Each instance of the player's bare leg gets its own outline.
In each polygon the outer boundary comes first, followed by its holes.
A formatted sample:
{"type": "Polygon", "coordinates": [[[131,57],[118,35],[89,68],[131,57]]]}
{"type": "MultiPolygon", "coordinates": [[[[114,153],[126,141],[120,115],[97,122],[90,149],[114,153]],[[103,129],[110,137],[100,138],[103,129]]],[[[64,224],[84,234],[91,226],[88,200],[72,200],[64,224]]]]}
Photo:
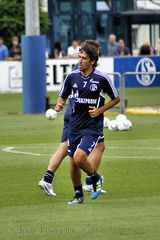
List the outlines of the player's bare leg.
{"type": "Polygon", "coordinates": [[[73,205],[83,203],[84,199],[83,190],[82,191],[81,176],[81,169],[77,166],[79,165],[76,165],[74,160],[72,156],[70,159],[70,173],[73,185],[75,195],[74,195],[73,199],[71,199],[68,203],[68,205],[73,205]]]}
{"type": "MultiPolygon", "coordinates": [[[[90,160],[93,167],[96,171],[97,171],[100,165],[103,153],[105,149],[104,140],[103,142],[99,142],[93,150],[89,156],[89,160],[90,160]]],[[[87,175],[86,179],[85,180],[85,184],[84,182],[83,189],[84,191],[91,192],[92,190],[92,183],[90,178],[91,177],[87,175]]],[[[101,190],[101,193],[106,193],[106,191],[105,190],[101,190]]]]}
{"type": "Polygon", "coordinates": [[[88,159],[87,160],[87,155],[85,151],[84,151],[79,148],[77,148],[77,149],[75,152],[73,157],[70,162],[71,164],[71,171],[70,171],[73,184],[74,188],[75,194],[74,198],[70,201],[67,203],[70,205],[78,204],[83,202],[84,199],[83,194],[81,179],[81,175],[80,170],[81,169],[87,173],[91,178],[93,186],[92,199],[94,199],[98,197],[100,195],[101,191],[101,177],[94,169],[92,165],[88,159]]]}
{"type": "Polygon", "coordinates": [[[53,172],[54,174],[61,163],[63,159],[67,156],[67,141],[66,141],[62,143],[61,142],[57,150],[52,156],[49,163],[48,168],[48,170],[53,172]]]}
{"type": "Polygon", "coordinates": [[[92,175],[94,171],[94,169],[92,163],[88,160],[88,156],[87,156],[86,152],[79,148],[78,147],[74,154],[73,158],[76,165],[89,175],[92,175]]]}
{"type": "Polygon", "coordinates": [[[74,187],[81,185],[81,170],[75,163],[73,158],[70,158],[70,174],[72,181],[74,187]]]}
{"type": "Polygon", "coordinates": [[[40,187],[44,189],[46,193],[50,196],[52,196],[56,195],[53,190],[52,182],[53,180],[54,174],[64,158],[67,156],[67,141],[61,143],[58,148],[57,150],[52,156],[49,163],[48,168],[43,178],[43,179],[40,180],[39,185],[40,187]]]}
{"type": "Polygon", "coordinates": [[[105,149],[104,140],[103,142],[99,142],[93,150],[89,156],[89,158],[91,161],[92,165],[94,168],[94,169],[98,170],[98,169],[100,165],[103,153],[105,149]]]}

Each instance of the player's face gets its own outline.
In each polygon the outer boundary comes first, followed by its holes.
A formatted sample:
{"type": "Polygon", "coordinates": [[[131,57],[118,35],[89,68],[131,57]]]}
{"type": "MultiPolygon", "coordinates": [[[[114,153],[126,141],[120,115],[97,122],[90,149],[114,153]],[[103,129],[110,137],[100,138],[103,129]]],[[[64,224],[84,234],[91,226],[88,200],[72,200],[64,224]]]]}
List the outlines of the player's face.
{"type": "Polygon", "coordinates": [[[94,62],[90,61],[89,57],[86,52],[83,51],[79,53],[78,61],[78,65],[79,69],[82,73],[89,72],[87,71],[92,70],[93,66],[92,67],[93,63],[94,62]]]}

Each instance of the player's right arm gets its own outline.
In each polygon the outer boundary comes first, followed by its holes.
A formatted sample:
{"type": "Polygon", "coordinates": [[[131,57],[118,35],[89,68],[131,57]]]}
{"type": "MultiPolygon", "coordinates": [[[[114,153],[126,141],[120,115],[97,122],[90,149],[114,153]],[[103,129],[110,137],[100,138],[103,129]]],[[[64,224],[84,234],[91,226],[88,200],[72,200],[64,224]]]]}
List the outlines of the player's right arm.
{"type": "Polygon", "coordinates": [[[55,108],[56,111],[58,112],[62,111],[62,110],[65,105],[66,99],[61,98],[63,97],[58,97],[57,102],[55,108]]]}
{"type": "Polygon", "coordinates": [[[63,108],[68,97],[71,93],[71,87],[70,82],[69,78],[70,80],[69,76],[68,78],[69,74],[65,79],[63,84],[59,93],[59,98],[58,96],[57,102],[55,108],[56,111],[58,112],[62,111],[63,108]]]}

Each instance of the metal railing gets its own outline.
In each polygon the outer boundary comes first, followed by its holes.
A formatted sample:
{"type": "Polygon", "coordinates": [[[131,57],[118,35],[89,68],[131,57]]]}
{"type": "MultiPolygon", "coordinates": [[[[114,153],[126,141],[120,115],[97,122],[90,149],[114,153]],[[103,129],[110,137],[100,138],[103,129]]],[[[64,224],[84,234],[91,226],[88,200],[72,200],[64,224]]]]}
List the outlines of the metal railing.
{"type": "Polygon", "coordinates": [[[125,107],[126,109],[125,102],[125,85],[126,77],[129,76],[134,75],[132,76],[136,75],[134,76],[141,75],[160,75],[160,72],[127,72],[123,73],[121,81],[122,85],[121,86],[121,113],[125,113],[125,107]]]}
{"type": "MultiPolygon", "coordinates": [[[[111,76],[109,75],[113,76],[117,76],[119,80],[120,94],[121,97],[123,91],[124,92],[123,88],[122,90],[123,86],[122,75],[118,72],[113,72],[115,73],[106,73],[106,75],[111,76]]],[[[120,105],[120,113],[124,112],[123,111],[123,101],[126,101],[121,98],[120,105]]]]}

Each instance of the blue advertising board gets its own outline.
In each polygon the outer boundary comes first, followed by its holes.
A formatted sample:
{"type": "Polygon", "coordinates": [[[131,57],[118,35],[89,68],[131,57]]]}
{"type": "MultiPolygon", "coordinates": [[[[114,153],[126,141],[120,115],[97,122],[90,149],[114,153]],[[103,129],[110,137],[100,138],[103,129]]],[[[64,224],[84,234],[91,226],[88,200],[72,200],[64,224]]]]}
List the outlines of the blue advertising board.
{"type": "MultiPolygon", "coordinates": [[[[132,73],[139,72],[143,72],[147,74],[143,75],[141,74],[137,75],[126,75],[125,78],[125,86],[128,87],[141,87],[160,86],[160,75],[158,74],[148,74],[146,73],[156,72],[160,72],[160,57],[158,56],[141,56],[139,57],[115,57],[114,60],[114,72],[118,72],[122,75],[126,72],[134,72],[132,73]]],[[[115,85],[119,87],[119,82],[117,78],[115,78],[115,85]]]]}

